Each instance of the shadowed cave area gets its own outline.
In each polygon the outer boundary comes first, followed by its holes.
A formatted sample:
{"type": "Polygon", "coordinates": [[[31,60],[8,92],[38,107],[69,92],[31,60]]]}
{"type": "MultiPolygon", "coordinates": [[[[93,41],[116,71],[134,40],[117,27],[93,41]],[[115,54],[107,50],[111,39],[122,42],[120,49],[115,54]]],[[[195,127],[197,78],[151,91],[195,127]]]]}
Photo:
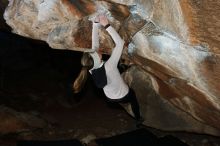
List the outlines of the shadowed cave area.
{"type": "MultiPolygon", "coordinates": [[[[30,142],[27,146],[37,144],[32,141],[44,142],[38,145],[60,145],[64,146],[75,145],[102,146],[113,145],[152,145],[163,145],[220,146],[218,118],[219,112],[217,108],[219,104],[218,96],[219,90],[218,77],[219,59],[217,46],[219,42],[210,30],[205,28],[215,28],[215,17],[209,19],[214,25],[204,22],[202,27],[194,29],[195,22],[201,24],[201,16],[197,13],[189,14],[186,6],[190,5],[193,12],[203,10],[207,12],[211,2],[204,7],[206,3],[193,0],[180,2],[182,13],[178,14],[179,6],[177,1],[172,2],[151,0],[145,1],[120,1],[115,0],[107,1],[86,1],[82,0],[76,1],[61,0],[60,3],[48,2],[39,3],[35,1],[19,1],[15,0],[8,5],[8,1],[2,0],[0,7],[0,125],[0,145],[9,146],[26,146],[24,142],[30,142]],[[91,25],[88,21],[88,17],[94,13],[96,9],[108,12],[111,23],[125,40],[129,55],[124,52],[121,60],[131,61],[133,66],[127,70],[129,76],[125,73],[125,78],[136,91],[145,120],[141,127],[136,128],[136,122],[128,110],[117,103],[109,102],[101,89],[96,88],[90,75],[81,93],[76,94],[72,93],[72,85],[81,69],[80,61],[83,49],[90,47],[91,38],[86,35],[91,35],[91,25]],[[184,17],[192,17],[192,20],[184,19],[187,24],[178,23],[172,19],[181,21],[183,12],[184,17]],[[203,33],[213,37],[203,38],[203,33]],[[173,9],[168,9],[169,5],[173,5],[173,9]],[[170,16],[173,11],[177,14],[170,16]],[[36,11],[39,15],[36,20],[36,11]],[[75,41],[71,45],[69,41],[75,41]],[[132,59],[128,57],[132,54],[132,59]]],[[[101,45],[104,49],[104,58],[108,56],[113,43],[109,37],[102,30],[101,35],[101,45]]],[[[206,12],[202,14],[203,16],[207,16],[206,12]]]]}

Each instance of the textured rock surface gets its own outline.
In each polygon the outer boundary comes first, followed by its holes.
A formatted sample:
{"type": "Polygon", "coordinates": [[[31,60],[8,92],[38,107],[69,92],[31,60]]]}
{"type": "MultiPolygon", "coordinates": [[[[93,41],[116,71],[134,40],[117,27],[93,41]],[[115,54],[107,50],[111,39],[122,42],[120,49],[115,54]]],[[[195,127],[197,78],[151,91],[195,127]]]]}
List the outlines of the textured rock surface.
{"type": "MultiPolygon", "coordinates": [[[[79,1],[63,0],[46,1],[40,0],[11,0],[5,12],[4,17],[15,33],[36,39],[47,41],[50,46],[56,49],[67,49],[80,51],[91,47],[91,23],[88,19],[98,12],[106,12],[112,24],[120,33],[125,40],[128,47],[129,53],[133,53],[133,57],[128,57],[125,48],[124,57],[133,63],[137,65],[141,73],[130,70],[130,75],[126,79],[134,85],[141,101],[142,112],[146,120],[145,124],[157,128],[169,130],[176,130],[193,131],[218,135],[220,130],[220,71],[219,41],[220,41],[219,13],[220,2],[212,0],[207,1],[191,0],[171,0],[117,0],[93,1],[77,0],[79,1]],[[164,118],[157,115],[164,110],[164,118]],[[152,102],[152,106],[146,107],[156,98],[158,102],[152,102]],[[162,124],[154,121],[162,121],[168,120],[162,124]],[[149,118],[149,107],[152,111],[149,118]],[[178,120],[170,120],[178,117],[180,116],[178,120]],[[149,93],[145,88],[150,89],[149,93]],[[164,109],[158,111],[158,108],[164,109]]],[[[109,53],[114,44],[110,38],[104,30],[100,30],[101,38],[101,45],[104,53],[109,53]]]]}
{"type": "Polygon", "coordinates": [[[208,125],[199,122],[189,114],[188,115],[185,111],[181,110],[176,106],[174,106],[167,100],[161,97],[155,90],[154,84],[155,82],[151,75],[145,72],[138,67],[131,67],[128,72],[124,75],[127,80],[129,80],[129,83],[136,92],[136,93],[139,98],[140,99],[138,99],[141,104],[140,108],[144,115],[145,120],[143,124],[153,127],[161,128],[161,129],[169,131],[186,131],[193,132],[198,133],[196,132],[218,135],[220,135],[220,131],[208,125]],[[146,86],[140,86],[140,84],[144,85],[146,86]]]}
{"type": "Polygon", "coordinates": [[[0,117],[1,115],[0,124],[1,122],[0,129],[0,134],[7,134],[19,132],[22,132],[45,127],[47,123],[43,120],[32,114],[31,113],[29,114],[21,112],[18,112],[14,110],[4,106],[0,106],[0,117]]]}

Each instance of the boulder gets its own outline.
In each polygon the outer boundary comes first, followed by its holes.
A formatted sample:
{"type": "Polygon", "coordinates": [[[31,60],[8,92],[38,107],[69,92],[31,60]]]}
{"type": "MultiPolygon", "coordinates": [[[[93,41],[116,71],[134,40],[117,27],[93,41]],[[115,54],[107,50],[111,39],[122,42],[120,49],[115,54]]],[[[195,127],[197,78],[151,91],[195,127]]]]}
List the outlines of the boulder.
{"type": "MultiPolygon", "coordinates": [[[[219,46],[220,36],[219,1],[180,0],[141,0],[137,1],[133,0],[105,0],[101,1],[89,0],[56,0],[52,1],[34,0],[11,0],[4,14],[4,17],[8,25],[10,25],[14,33],[35,39],[44,40],[54,49],[65,49],[79,51],[83,51],[91,48],[91,33],[92,23],[88,20],[93,18],[98,13],[105,13],[108,17],[112,25],[120,34],[125,41],[125,48],[123,53],[123,57],[129,64],[133,64],[134,69],[128,70],[129,76],[124,78],[134,87],[141,105],[141,111],[146,119],[145,124],[157,128],[168,130],[189,131],[219,135],[220,127],[219,120],[220,122],[220,65],[219,46]]],[[[107,32],[102,28],[100,31],[100,41],[103,54],[104,53],[110,54],[114,44],[107,32]]]]}

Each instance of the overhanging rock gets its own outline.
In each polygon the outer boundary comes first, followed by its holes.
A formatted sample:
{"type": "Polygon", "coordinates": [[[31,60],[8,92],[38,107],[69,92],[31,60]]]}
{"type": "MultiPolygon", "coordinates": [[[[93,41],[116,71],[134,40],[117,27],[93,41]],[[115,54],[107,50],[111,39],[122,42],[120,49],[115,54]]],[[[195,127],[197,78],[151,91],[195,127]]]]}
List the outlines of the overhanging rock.
{"type": "MultiPolygon", "coordinates": [[[[88,19],[95,15],[98,12],[105,12],[108,16],[112,25],[118,30],[125,41],[132,57],[128,57],[126,47],[123,57],[129,61],[134,63],[136,73],[131,69],[127,81],[132,81],[131,84],[135,89],[141,102],[142,112],[147,120],[145,124],[157,128],[169,130],[180,130],[219,135],[220,127],[220,59],[219,38],[220,26],[219,11],[220,1],[174,0],[142,0],[138,1],[132,0],[107,0],[103,1],[81,0],[74,1],[68,0],[56,0],[52,1],[34,0],[11,0],[4,14],[5,20],[12,28],[15,33],[28,37],[46,41],[53,49],[66,49],[80,51],[91,47],[91,23],[88,19]],[[179,115],[185,123],[178,127],[165,124],[178,125],[178,120],[164,124],[154,122],[155,120],[160,121],[174,119],[179,115]],[[156,106],[150,106],[152,112],[150,117],[148,105],[155,97],[162,102],[156,106]],[[161,107],[168,116],[152,116],[160,114],[152,109],[161,107]],[[149,94],[146,89],[149,85],[152,93],[150,101],[149,94]],[[141,73],[136,80],[139,69],[141,73]],[[174,110],[172,114],[169,113],[170,109],[174,110]],[[150,81],[146,82],[144,81],[150,77],[150,81]],[[196,128],[192,125],[198,125],[196,128]]],[[[110,53],[114,45],[108,34],[103,29],[99,31],[101,36],[100,42],[103,53],[110,53]]]]}

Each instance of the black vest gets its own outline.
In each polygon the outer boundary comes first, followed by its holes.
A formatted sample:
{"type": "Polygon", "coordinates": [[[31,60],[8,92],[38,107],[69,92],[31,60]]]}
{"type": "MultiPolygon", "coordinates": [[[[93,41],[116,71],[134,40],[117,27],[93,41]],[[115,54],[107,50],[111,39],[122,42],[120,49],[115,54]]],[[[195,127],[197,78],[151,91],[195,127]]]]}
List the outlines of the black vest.
{"type": "Polygon", "coordinates": [[[103,63],[102,67],[101,67],[97,69],[92,70],[92,74],[91,74],[96,86],[99,88],[105,88],[103,87],[107,84],[107,80],[106,71],[103,63]]]}

